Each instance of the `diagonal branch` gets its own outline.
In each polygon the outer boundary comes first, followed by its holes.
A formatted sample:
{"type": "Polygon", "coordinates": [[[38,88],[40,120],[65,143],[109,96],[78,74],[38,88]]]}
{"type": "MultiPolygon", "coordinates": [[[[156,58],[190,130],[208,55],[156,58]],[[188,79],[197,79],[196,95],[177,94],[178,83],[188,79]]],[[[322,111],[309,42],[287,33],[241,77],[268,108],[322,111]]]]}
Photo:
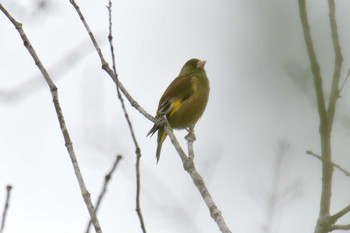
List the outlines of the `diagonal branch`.
{"type": "Polygon", "coordinates": [[[329,217],[331,218],[333,222],[335,222],[340,218],[346,214],[350,212],[350,205],[347,206],[335,214],[329,217]]]}
{"type": "Polygon", "coordinates": [[[349,78],[350,74],[350,69],[349,69],[346,77],[344,81],[343,82],[343,83],[339,89],[339,96],[342,91],[349,78]]]}
{"type": "Polygon", "coordinates": [[[6,221],[6,219],[9,207],[10,196],[12,188],[12,186],[11,185],[7,185],[6,188],[7,193],[6,198],[5,205],[3,211],[1,223],[0,229],[0,233],[2,233],[4,229],[6,221]]]}
{"type": "Polygon", "coordinates": [[[350,230],[350,224],[346,224],[348,225],[332,225],[330,230],[332,231],[337,230],[346,230],[346,231],[350,230]]]}
{"type": "Polygon", "coordinates": [[[189,159],[193,160],[194,158],[194,149],[193,144],[196,139],[194,132],[194,127],[190,127],[188,131],[188,133],[185,138],[187,140],[188,146],[188,155],[189,159]]]}
{"type": "MultiPolygon", "coordinates": [[[[193,182],[197,188],[201,195],[210,212],[211,216],[217,224],[219,228],[222,233],[232,233],[226,224],[226,223],[222,215],[220,210],[219,210],[207,188],[205,183],[203,179],[196,169],[195,165],[193,161],[193,157],[187,157],[185,153],[179,144],[165,116],[163,116],[161,123],[163,125],[165,130],[169,136],[181,159],[183,163],[184,168],[188,173],[191,177],[193,182]]],[[[190,144],[194,142],[189,142],[190,144]]],[[[193,152],[193,147],[191,152],[193,152]]]]}
{"type": "Polygon", "coordinates": [[[319,155],[311,151],[307,150],[306,152],[308,155],[312,155],[314,157],[319,159],[320,160],[330,164],[334,167],[338,169],[343,172],[346,176],[350,176],[350,172],[343,168],[339,165],[331,161],[325,159],[319,155]]]}
{"type": "MultiPolygon", "coordinates": [[[[102,190],[99,196],[95,207],[97,212],[102,202],[102,200],[105,195],[106,194],[108,185],[111,180],[112,176],[116,169],[119,162],[122,158],[122,156],[117,154],[115,162],[113,164],[112,168],[107,174],[105,177],[104,183],[102,189],[102,190]]],[[[91,226],[92,222],[91,219],[90,219],[85,232],[88,233],[89,233],[91,226]]]]}
{"type": "Polygon", "coordinates": [[[97,220],[95,209],[91,201],[90,194],[86,188],[85,183],[82,176],[74,150],[73,146],[64,118],[60,104],[58,98],[58,90],[47,71],[43,65],[35,51],[27,37],[22,27],[22,24],[16,21],[2,5],[0,2],[0,9],[11,22],[13,24],[20,35],[24,43],[24,45],[32,57],[43,76],[48,85],[49,86],[57,116],[63,136],[65,141],[65,145],[69,154],[75,173],[77,179],[80,187],[81,192],[93,223],[96,233],[102,233],[102,231],[98,219],[97,220]]]}
{"type": "Polygon", "coordinates": [[[121,82],[120,81],[116,79],[115,74],[106,61],[98,44],[93,33],[92,32],[83,15],[79,7],[74,0],[69,0],[71,4],[72,4],[79,16],[84,26],[87,31],[94,46],[97,52],[100,59],[102,65],[102,69],[109,75],[114,82],[118,82],[118,86],[120,90],[128,100],[131,105],[144,116],[148,119],[154,123],[156,123],[156,119],[139,105],[137,101],[132,98],[132,97],[121,82]]]}

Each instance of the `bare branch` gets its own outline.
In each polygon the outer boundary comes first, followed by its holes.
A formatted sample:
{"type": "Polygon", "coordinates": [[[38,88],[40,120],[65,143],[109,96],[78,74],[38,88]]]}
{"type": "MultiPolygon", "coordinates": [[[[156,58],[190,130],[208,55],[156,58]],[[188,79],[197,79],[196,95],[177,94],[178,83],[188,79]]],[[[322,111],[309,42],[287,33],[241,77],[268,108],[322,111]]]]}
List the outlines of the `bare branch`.
{"type": "Polygon", "coordinates": [[[194,127],[190,127],[188,133],[189,134],[185,136],[186,141],[187,139],[188,147],[188,154],[189,159],[194,160],[194,149],[193,144],[196,139],[194,132],[194,127]]]}
{"type": "Polygon", "coordinates": [[[326,111],[325,100],[323,91],[322,78],[318,61],[315,52],[311,35],[310,26],[308,22],[306,6],[305,0],[299,0],[299,10],[304,36],[305,41],[308,54],[312,72],[313,76],[314,84],[316,91],[317,101],[318,105],[318,109],[321,122],[325,122],[326,120],[326,111]]]}
{"type": "Polygon", "coordinates": [[[346,214],[350,212],[350,205],[347,206],[335,214],[331,216],[330,216],[333,222],[335,222],[340,218],[346,214]]]}
{"type": "Polygon", "coordinates": [[[96,232],[102,233],[100,225],[95,213],[95,209],[91,201],[90,195],[86,188],[78,163],[74,150],[73,146],[64,118],[60,104],[58,98],[58,90],[47,71],[43,65],[31,44],[26,35],[22,27],[22,24],[16,21],[7,11],[0,3],[0,9],[11,22],[13,24],[20,35],[24,43],[24,45],[32,57],[46,81],[49,86],[57,116],[63,136],[65,141],[65,145],[69,154],[75,173],[77,179],[80,187],[80,189],[94,226],[96,232]]]}
{"type": "Polygon", "coordinates": [[[123,96],[122,96],[120,91],[118,75],[116,70],[115,57],[113,42],[112,23],[112,4],[111,0],[109,0],[108,10],[109,14],[109,34],[108,38],[110,46],[110,49],[112,57],[114,77],[114,81],[116,85],[117,94],[118,98],[120,101],[124,114],[126,120],[135,146],[136,160],[135,168],[136,174],[136,210],[140,223],[141,228],[143,232],[144,233],[146,233],[146,229],[141,209],[140,200],[141,183],[140,178],[140,167],[141,151],[136,138],[131,121],[127,112],[124,102],[123,96]]]}
{"type": "Polygon", "coordinates": [[[328,0],[329,8],[329,17],[331,30],[332,34],[333,48],[335,54],[334,69],[330,97],[328,107],[328,123],[331,128],[332,125],[336,108],[336,102],[339,96],[339,82],[341,74],[342,64],[343,60],[339,40],[339,35],[338,35],[335,11],[335,4],[334,0],[328,0]]]}
{"type": "Polygon", "coordinates": [[[331,161],[325,159],[319,155],[311,151],[307,150],[306,153],[309,155],[311,155],[316,158],[320,160],[330,164],[334,167],[338,169],[343,172],[346,176],[350,176],[350,172],[343,168],[339,165],[331,161]]]}
{"type": "Polygon", "coordinates": [[[332,231],[337,230],[350,230],[350,224],[346,225],[332,225],[330,230],[332,231]]]}
{"type": "Polygon", "coordinates": [[[339,96],[342,91],[349,78],[350,74],[350,69],[349,69],[346,77],[342,85],[339,90],[339,96]]]}
{"type": "MultiPolygon", "coordinates": [[[[308,52],[311,69],[313,74],[314,84],[316,92],[316,97],[318,105],[318,110],[320,122],[319,128],[320,134],[321,147],[322,157],[326,160],[331,161],[331,133],[333,120],[335,109],[335,101],[334,105],[329,103],[329,107],[328,112],[326,111],[324,94],[323,89],[322,83],[322,79],[319,66],[316,55],[314,49],[310,28],[310,26],[308,22],[306,5],[305,0],[299,0],[299,10],[306,46],[308,52]]],[[[329,226],[322,224],[322,219],[329,215],[330,210],[331,194],[332,188],[333,166],[326,162],[322,162],[322,188],[320,205],[319,218],[317,223],[315,232],[320,233],[326,233],[329,226]]],[[[333,80],[333,84],[338,82],[333,80]]],[[[331,95],[330,102],[333,100],[331,95]]]]}
{"type": "Polygon", "coordinates": [[[12,186],[11,185],[7,185],[6,188],[7,193],[6,198],[5,205],[3,211],[1,225],[0,229],[0,233],[4,233],[3,232],[5,226],[7,213],[8,213],[10,197],[11,192],[12,188],[12,186]]]}
{"type": "Polygon", "coordinates": [[[107,74],[111,77],[114,82],[118,82],[118,86],[121,91],[128,100],[133,107],[148,119],[154,123],[156,123],[156,119],[139,105],[137,101],[135,101],[120,81],[116,79],[115,75],[116,75],[113,71],[109,66],[105,59],[97,42],[94,35],[90,29],[79,7],[75,2],[74,0],[70,0],[70,2],[73,6],[77,12],[84,26],[87,31],[96,50],[99,56],[102,65],[102,69],[106,71],[107,74]]]}
{"type": "MultiPolygon", "coordinates": [[[[115,162],[113,164],[112,168],[107,174],[105,177],[104,183],[101,191],[96,204],[95,206],[96,214],[102,202],[102,200],[105,195],[107,191],[108,184],[110,181],[114,172],[115,172],[116,168],[119,163],[119,162],[122,158],[122,156],[117,154],[115,162]]],[[[91,230],[90,229],[92,222],[90,219],[87,228],[85,232],[87,233],[91,230]]]]}
{"type": "Polygon", "coordinates": [[[171,141],[174,146],[180,157],[183,162],[184,167],[185,165],[185,163],[184,162],[188,160],[188,158],[186,154],[180,145],[177,139],[174,134],[172,129],[170,126],[170,125],[167,120],[166,116],[164,116],[160,118],[160,122],[156,123],[158,124],[164,127],[164,128],[167,133],[167,134],[171,140],[171,141]]]}
{"type": "MultiPolygon", "coordinates": [[[[169,136],[179,155],[183,163],[184,168],[188,173],[191,177],[193,182],[199,191],[210,212],[211,216],[217,224],[219,228],[222,233],[232,233],[226,224],[226,223],[220,211],[216,205],[214,201],[207,188],[203,179],[196,169],[193,160],[189,157],[187,157],[185,153],[179,144],[165,116],[163,116],[161,123],[169,136]]],[[[191,142],[188,143],[191,144],[191,142]]]]}

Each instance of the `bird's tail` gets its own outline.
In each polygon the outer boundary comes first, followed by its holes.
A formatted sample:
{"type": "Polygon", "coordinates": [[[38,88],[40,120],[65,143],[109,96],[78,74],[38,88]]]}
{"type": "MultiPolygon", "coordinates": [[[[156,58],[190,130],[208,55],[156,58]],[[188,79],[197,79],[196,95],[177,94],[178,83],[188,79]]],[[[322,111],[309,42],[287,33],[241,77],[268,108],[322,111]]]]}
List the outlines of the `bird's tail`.
{"type": "Polygon", "coordinates": [[[151,137],[159,128],[160,127],[156,124],[154,124],[154,125],[151,129],[147,134],[146,137],[150,135],[151,137]]]}
{"type": "Polygon", "coordinates": [[[156,155],[157,163],[159,162],[160,156],[162,145],[164,141],[167,136],[167,135],[166,131],[162,128],[159,128],[158,131],[158,141],[157,139],[158,143],[157,146],[156,155]]]}
{"type": "Polygon", "coordinates": [[[164,141],[167,136],[167,134],[164,128],[159,127],[159,125],[155,124],[154,125],[148,133],[147,136],[151,136],[156,132],[158,131],[157,143],[157,147],[156,154],[157,163],[159,162],[160,156],[162,145],[164,141]]]}

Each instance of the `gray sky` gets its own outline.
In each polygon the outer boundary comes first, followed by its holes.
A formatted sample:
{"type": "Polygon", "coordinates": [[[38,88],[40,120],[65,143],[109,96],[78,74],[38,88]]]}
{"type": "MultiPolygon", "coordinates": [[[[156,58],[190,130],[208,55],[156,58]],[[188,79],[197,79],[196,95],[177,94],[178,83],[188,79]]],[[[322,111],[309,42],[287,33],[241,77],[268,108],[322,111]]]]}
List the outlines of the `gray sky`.
{"type": "MultiPolygon", "coordinates": [[[[205,113],[197,125],[195,147],[197,168],[203,176],[214,199],[233,232],[262,232],[267,220],[267,199],[273,187],[275,166],[281,142],[288,146],[283,155],[277,190],[279,194],[286,193],[276,207],[271,233],[312,232],[318,215],[320,192],[320,162],[306,155],[307,148],[319,154],[318,118],[312,82],[296,1],[229,0],[225,1],[135,1],[113,1],[113,29],[119,78],[135,99],[150,113],[155,113],[159,98],[167,86],[177,75],[185,62],[193,57],[207,60],[206,70],[211,84],[210,99],[205,113]]],[[[38,54],[58,86],[61,105],[86,184],[94,201],[99,192],[104,176],[110,168],[117,153],[123,156],[103,204],[99,211],[99,218],[104,232],[140,232],[134,201],[135,194],[134,147],[112,82],[102,69],[100,62],[75,11],[68,1],[52,1],[44,11],[36,11],[33,6],[36,1],[6,1],[2,3],[20,21],[38,54]]],[[[48,89],[14,28],[1,13],[0,18],[0,129],[0,201],[5,198],[5,185],[11,183],[14,187],[5,233],[27,232],[74,233],[84,231],[88,217],[63,140],[48,89]]],[[[190,178],[183,169],[179,157],[168,139],[164,143],[161,158],[157,166],[155,157],[156,139],[144,137],[153,125],[127,104],[142,152],[142,208],[148,232],[189,232],[198,233],[218,231],[190,178]]],[[[333,55],[326,2],[308,1],[310,23],[327,91],[333,70],[333,55]]],[[[342,93],[334,128],[334,160],[349,170],[349,84],[342,93]]],[[[108,22],[107,1],[84,0],[78,2],[107,59],[111,65],[109,47],[107,42],[108,22]]],[[[343,80],[349,67],[349,14],[350,4],[346,1],[337,1],[337,17],[344,58],[343,80]]],[[[337,211],[349,203],[349,179],[335,170],[332,211],[337,211]]],[[[185,132],[177,131],[176,135],[183,145],[185,132]]],[[[349,215],[343,222],[349,222],[349,215]]]]}

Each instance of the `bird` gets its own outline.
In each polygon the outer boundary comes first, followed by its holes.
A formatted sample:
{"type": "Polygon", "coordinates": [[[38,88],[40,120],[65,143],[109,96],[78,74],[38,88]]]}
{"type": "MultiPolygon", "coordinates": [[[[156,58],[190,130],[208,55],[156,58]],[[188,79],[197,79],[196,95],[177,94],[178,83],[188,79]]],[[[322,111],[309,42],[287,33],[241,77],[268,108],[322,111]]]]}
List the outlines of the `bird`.
{"type": "MultiPolygon", "coordinates": [[[[184,64],[178,76],[169,84],[159,101],[158,108],[156,114],[157,123],[165,115],[172,129],[185,129],[196,126],[195,125],[202,115],[207,105],[210,90],[209,81],[204,67],[207,61],[194,58],[192,58],[184,64]]],[[[157,162],[159,162],[162,145],[167,136],[165,128],[156,123],[154,125],[148,133],[147,136],[152,135],[158,131],[156,156],[157,162]]]]}

